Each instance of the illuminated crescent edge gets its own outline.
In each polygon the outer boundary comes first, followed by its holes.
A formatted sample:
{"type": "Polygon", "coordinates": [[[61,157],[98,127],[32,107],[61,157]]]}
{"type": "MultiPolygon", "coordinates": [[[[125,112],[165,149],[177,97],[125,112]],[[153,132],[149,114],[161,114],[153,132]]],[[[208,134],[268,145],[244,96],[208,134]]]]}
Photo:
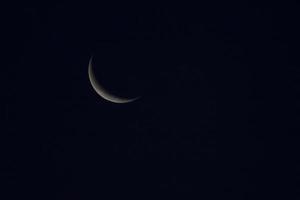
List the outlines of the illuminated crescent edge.
{"type": "Polygon", "coordinates": [[[96,79],[95,75],[93,71],[92,60],[93,57],[91,57],[89,61],[88,73],[90,82],[93,88],[96,92],[99,95],[106,100],[115,103],[120,103],[118,104],[124,103],[128,103],[137,100],[139,97],[134,98],[130,99],[126,98],[122,98],[114,95],[109,92],[103,87],[102,87],[96,79]]]}

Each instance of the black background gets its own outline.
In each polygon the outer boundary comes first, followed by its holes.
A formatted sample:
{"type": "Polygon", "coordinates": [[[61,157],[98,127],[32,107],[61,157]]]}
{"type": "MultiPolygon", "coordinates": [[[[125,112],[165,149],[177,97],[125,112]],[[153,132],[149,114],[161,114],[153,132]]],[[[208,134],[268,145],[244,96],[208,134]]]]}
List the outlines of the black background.
{"type": "Polygon", "coordinates": [[[273,3],[225,2],[212,1],[193,5],[153,3],[87,3],[47,2],[15,4],[5,17],[8,33],[4,39],[8,44],[6,50],[9,62],[5,66],[5,132],[1,147],[2,163],[1,176],[4,181],[3,193],[6,199],[15,199],[20,197],[44,199],[109,199],[135,197],[141,199],[167,197],[181,195],[183,199],[192,196],[201,199],[267,199],[271,198],[296,199],[296,184],[299,179],[298,169],[299,153],[299,134],[296,129],[297,95],[299,89],[297,5],[284,5],[273,3]],[[141,95],[140,100],[127,104],[113,104],[99,97],[92,88],[87,75],[88,64],[91,55],[95,56],[97,77],[112,91],[123,96],[141,95]]]}

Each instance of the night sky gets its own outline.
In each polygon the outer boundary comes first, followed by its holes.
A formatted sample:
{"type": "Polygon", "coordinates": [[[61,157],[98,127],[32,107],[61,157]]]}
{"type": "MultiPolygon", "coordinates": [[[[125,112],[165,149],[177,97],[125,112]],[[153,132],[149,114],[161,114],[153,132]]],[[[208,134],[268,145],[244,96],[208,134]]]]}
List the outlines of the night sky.
{"type": "Polygon", "coordinates": [[[299,133],[297,115],[300,81],[299,61],[297,52],[299,48],[297,10],[294,5],[282,5],[274,3],[251,3],[213,1],[196,5],[152,3],[146,4],[110,3],[27,3],[11,5],[12,10],[5,18],[9,32],[6,38],[9,63],[5,67],[5,92],[4,96],[5,129],[1,143],[1,178],[4,182],[5,199],[49,199],[53,200],[138,198],[143,199],[170,199],[174,197],[204,199],[296,199],[296,184],[299,179],[299,133]],[[126,104],[115,104],[102,99],[93,89],[88,78],[88,63],[91,55],[95,56],[96,75],[109,90],[121,96],[128,97],[141,96],[139,100],[126,104]]]}

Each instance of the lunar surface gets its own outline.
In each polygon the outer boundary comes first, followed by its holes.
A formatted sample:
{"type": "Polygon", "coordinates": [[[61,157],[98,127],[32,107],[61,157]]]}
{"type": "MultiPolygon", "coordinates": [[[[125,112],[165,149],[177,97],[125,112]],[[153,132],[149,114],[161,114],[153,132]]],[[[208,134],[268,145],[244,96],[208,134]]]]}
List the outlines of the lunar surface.
{"type": "Polygon", "coordinates": [[[127,103],[132,102],[138,99],[140,97],[130,98],[125,98],[117,96],[114,94],[113,94],[106,89],[97,81],[93,68],[93,57],[91,57],[89,61],[88,73],[90,82],[93,88],[96,92],[99,95],[104,99],[111,102],[115,103],[119,103],[119,104],[123,103],[127,103]]]}

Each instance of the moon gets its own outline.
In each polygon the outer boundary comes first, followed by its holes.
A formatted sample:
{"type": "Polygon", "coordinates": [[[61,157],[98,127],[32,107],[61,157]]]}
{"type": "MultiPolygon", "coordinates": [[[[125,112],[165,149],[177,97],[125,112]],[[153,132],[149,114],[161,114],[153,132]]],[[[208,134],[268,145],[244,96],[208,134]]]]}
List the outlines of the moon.
{"type": "Polygon", "coordinates": [[[89,61],[88,73],[90,82],[93,88],[96,92],[99,95],[104,99],[110,102],[121,104],[128,103],[132,102],[140,98],[140,97],[131,98],[127,98],[119,97],[113,94],[107,90],[100,84],[99,83],[96,78],[95,75],[93,68],[93,64],[92,59],[94,57],[91,57],[89,61]]]}

